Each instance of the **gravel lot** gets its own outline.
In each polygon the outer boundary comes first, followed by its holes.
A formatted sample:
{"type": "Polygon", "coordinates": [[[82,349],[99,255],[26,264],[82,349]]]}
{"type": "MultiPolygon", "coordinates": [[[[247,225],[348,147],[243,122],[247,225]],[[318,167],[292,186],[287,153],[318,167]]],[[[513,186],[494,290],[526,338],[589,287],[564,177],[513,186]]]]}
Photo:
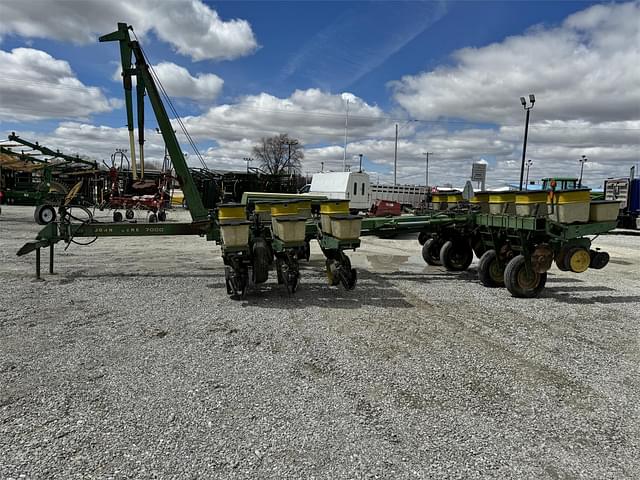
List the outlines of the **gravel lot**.
{"type": "MultiPolygon", "coordinates": [[[[17,258],[14,252],[39,230],[32,220],[32,208],[2,206],[0,232],[0,478],[424,478],[605,479],[640,478],[640,248],[640,236],[601,236],[596,243],[613,257],[608,268],[579,275],[550,270],[548,287],[540,299],[513,299],[505,289],[486,289],[477,282],[474,269],[457,275],[424,264],[415,238],[388,240],[367,238],[352,259],[359,272],[359,284],[352,293],[325,285],[321,252],[314,244],[311,261],[303,266],[300,290],[292,298],[272,280],[241,302],[227,299],[219,247],[198,237],[101,239],[89,247],[56,248],[56,276],[44,275],[45,281],[34,281],[34,255],[17,258]]],[[[187,217],[180,211],[170,218],[187,217]]]]}

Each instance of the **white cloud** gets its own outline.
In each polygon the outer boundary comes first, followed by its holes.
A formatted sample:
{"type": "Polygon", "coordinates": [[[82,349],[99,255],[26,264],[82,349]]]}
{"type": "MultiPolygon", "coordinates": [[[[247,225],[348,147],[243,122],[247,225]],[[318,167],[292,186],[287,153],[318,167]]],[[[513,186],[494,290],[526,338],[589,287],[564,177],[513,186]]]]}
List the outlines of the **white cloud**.
{"type": "Polygon", "coordinates": [[[618,5],[598,5],[569,16],[561,26],[552,28],[536,27],[524,34],[507,38],[503,41],[479,48],[465,48],[453,53],[454,66],[439,67],[432,71],[404,77],[399,81],[392,83],[395,99],[413,116],[426,119],[454,117],[493,123],[520,122],[524,114],[517,98],[532,92],[536,94],[537,102],[532,112],[534,118],[563,121],[578,119],[592,122],[630,120],[638,119],[640,110],[640,2],[618,5]]]}
{"type": "Polygon", "coordinates": [[[448,166],[439,180],[460,177],[460,172],[468,173],[461,154],[468,157],[482,155],[491,158],[488,175],[498,182],[519,180],[524,114],[518,98],[534,91],[537,100],[533,111],[526,156],[535,162],[530,174],[534,178],[556,174],[579,174],[578,158],[585,154],[590,160],[585,166],[585,178],[595,186],[608,176],[626,175],[630,166],[640,158],[640,10],[640,2],[624,4],[596,5],[570,16],[558,27],[537,26],[524,33],[484,47],[462,49],[453,54],[454,64],[403,78],[392,84],[395,100],[413,116],[428,120],[455,118],[498,125],[497,129],[480,130],[472,129],[435,133],[413,139],[417,143],[428,144],[437,166],[439,156],[448,166]]]}
{"type": "Polygon", "coordinates": [[[0,65],[2,65],[3,77],[0,83],[0,120],[37,120],[51,118],[84,118],[91,114],[109,111],[121,105],[121,100],[107,99],[99,88],[87,86],[77,79],[68,62],[54,58],[46,52],[29,48],[17,48],[9,52],[0,50],[0,65]]]}
{"type": "MultiPolygon", "coordinates": [[[[456,57],[458,64],[400,80],[394,91],[401,104],[415,117],[435,120],[422,123],[402,122],[353,93],[332,93],[317,89],[297,90],[285,99],[265,93],[241,97],[234,103],[215,106],[200,115],[184,118],[187,128],[198,142],[217,142],[203,152],[210,167],[244,169],[247,164],[241,159],[251,155],[251,148],[260,137],[286,132],[306,145],[303,172],[318,172],[323,161],[325,170],[342,168],[345,115],[345,99],[349,97],[349,131],[348,164],[357,165],[352,155],[362,153],[380,172],[380,180],[392,180],[395,122],[401,123],[398,150],[398,178],[401,183],[424,183],[425,151],[430,151],[430,178],[433,183],[463,185],[470,174],[472,161],[484,159],[488,162],[488,180],[490,185],[519,181],[524,115],[517,97],[532,91],[537,95],[526,156],[534,161],[530,178],[561,174],[579,174],[578,158],[586,154],[585,176],[587,184],[600,185],[605,177],[626,175],[630,166],[640,159],[640,101],[637,60],[638,50],[637,5],[613,5],[592,7],[569,17],[561,26],[553,28],[538,27],[520,36],[481,48],[462,50],[456,57]],[[481,128],[462,123],[439,121],[439,117],[453,117],[496,124],[495,128],[481,128]]],[[[61,125],[51,137],[51,144],[64,146],[66,142],[88,151],[97,151],[106,156],[116,146],[128,148],[126,130],[67,123],[61,125]]],[[[147,151],[161,158],[163,152],[160,137],[149,132],[147,151]]],[[[181,83],[197,82],[200,77],[186,73],[181,83]]],[[[190,153],[190,163],[197,164],[190,153]]]]}
{"type": "Polygon", "coordinates": [[[214,59],[219,60],[236,58],[252,53],[258,46],[249,22],[240,19],[222,20],[216,12],[199,0],[138,0],[134,2],[123,0],[104,1],[100,0],[57,0],[54,5],[48,0],[31,0],[20,2],[0,2],[0,35],[15,34],[25,37],[48,38],[82,44],[95,42],[98,36],[115,30],[117,22],[127,21],[140,36],[152,31],[162,40],[172,45],[178,53],[189,56],[194,60],[214,59]]]}
{"type": "MultiPolygon", "coordinates": [[[[344,132],[346,105],[342,94],[332,94],[316,89],[296,90],[289,98],[280,98],[264,93],[243,97],[237,103],[216,106],[199,116],[184,117],[184,122],[192,135],[202,140],[214,138],[218,141],[238,141],[244,139],[255,141],[264,136],[270,136],[280,133],[286,133],[306,144],[323,142],[340,143],[344,138],[344,132]]],[[[390,133],[392,127],[390,122],[379,107],[370,105],[354,95],[350,96],[349,111],[349,138],[360,138],[390,133]]]]}
{"type": "MultiPolygon", "coordinates": [[[[223,79],[214,74],[208,73],[198,73],[195,77],[191,75],[187,69],[172,62],[161,62],[153,67],[154,70],[168,95],[173,98],[187,98],[200,101],[213,101],[220,93],[224,83],[223,79]]],[[[122,78],[121,74],[122,70],[119,65],[112,78],[120,83],[122,78]]],[[[135,86],[135,77],[133,77],[133,82],[135,86]]]]}

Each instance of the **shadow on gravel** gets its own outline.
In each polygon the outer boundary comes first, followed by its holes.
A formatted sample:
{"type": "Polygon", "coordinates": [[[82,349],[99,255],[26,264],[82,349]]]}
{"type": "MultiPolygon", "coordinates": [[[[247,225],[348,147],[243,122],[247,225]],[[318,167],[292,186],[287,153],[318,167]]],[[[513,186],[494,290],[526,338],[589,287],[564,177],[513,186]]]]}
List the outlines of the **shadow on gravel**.
{"type": "MultiPolygon", "coordinates": [[[[165,278],[169,279],[174,278],[213,278],[217,276],[211,273],[207,274],[165,272],[155,273],[146,271],[139,273],[125,273],[115,272],[93,273],[86,273],[82,272],[74,273],[63,272],[67,279],[88,279],[111,278],[165,278]]],[[[224,281],[218,284],[209,284],[213,287],[225,287],[224,281]]]]}
{"type": "Polygon", "coordinates": [[[330,287],[324,282],[322,277],[316,276],[309,278],[302,277],[298,290],[292,295],[287,294],[284,286],[270,282],[254,291],[250,291],[242,301],[245,306],[256,306],[264,308],[287,309],[303,309],[310,306],[327,307],[341,309],[356,309],[366,306],[393,308],[414,308],[414,305],[405,300],[405,296],[382,276],[365,271],[359,269],[358,274],[359,281],[354,290],[347,291],[340,286],[336,287],[330,287]]]}
{"type": "Polygon", "coordinates": [[[460,272],[451,272],[444,270],[429,272],[405,272],[405,271],[374,274],[374,276],[387,278],[391,277],[395,280],[404,280],[422,283],[431,283],[445,280],[450,281],[462,281],[466,282],[473,281],[477,281],[477,271],[471,270],[460,272]]]}
{"type": "Polygon", "coordinates": [[[591,291],[596,292],[614,292],[618,290],[610,287],[602,286],[596,286],[568,285],[566,286],[560,286],[546,287],[545,291],[553,293],[562,292],[587,292],[591,291]]]}
{"type": "MultiPolygon", "coordinates": [[[[550,298],[562,303],[579,305],[590,304],[638,304],[640,301],[638,296],[608,296],[604,295],[592,296],[573,296],[567,292],[566,294],[556,293],[555,289],[551,288],[547,288],[540,297],[543,298],[550,298]]],[[[606,287],[602,287],[603,291],[612,290],[606,287]]],[[[599,291],[596,286],[590,290],[599,291]]]]}
{"type": "Polygon", "coordinates": [[[550,283],[582,283],[585,281],[577,278],[550,277],[548,277],[547,280],[547,284],[550,283]]]}

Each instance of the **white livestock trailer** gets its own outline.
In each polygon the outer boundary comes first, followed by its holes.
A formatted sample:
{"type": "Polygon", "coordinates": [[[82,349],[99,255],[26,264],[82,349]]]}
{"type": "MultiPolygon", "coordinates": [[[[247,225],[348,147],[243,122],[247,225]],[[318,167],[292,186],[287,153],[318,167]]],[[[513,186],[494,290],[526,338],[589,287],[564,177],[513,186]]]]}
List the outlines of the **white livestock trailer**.
{"type": "Polygon", "coordinates": [[[344,200],[348,199],[350,202],[349,206],[351,211],[367,211],[371,207],[372,201],[371,196],[369,175],[363,172],[322,172],[313,175],[309,193],[315,195],[322,195],[332,199],[340,199],[344,200]]]}

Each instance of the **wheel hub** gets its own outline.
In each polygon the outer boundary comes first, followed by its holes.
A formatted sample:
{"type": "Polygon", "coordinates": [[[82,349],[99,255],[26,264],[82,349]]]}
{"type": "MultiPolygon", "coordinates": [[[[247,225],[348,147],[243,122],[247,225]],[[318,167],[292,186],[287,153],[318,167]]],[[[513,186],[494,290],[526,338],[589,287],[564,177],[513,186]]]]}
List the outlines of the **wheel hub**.
{"type": "Polygon", "coordinates": [[[539,281],[539,274],[532,271],[528,273],[526,268],[522,268],[518,273],[517,277],[519,286],[524,289],[533,289],[538,285],[539,281]]]}
{"type": "Polygon", "coordinates": [[[572,271],[577,273],[581,273],[587,270],[591,261],[591,258],[588,252],[584,249],[579,249],[572,254],[569,261],[569,265],[572,271]]]}
{"type": "Polygon", "coordinates": [[[489,268],[489,273],[492,279],[493,280],[497,282],[502,282],[504,277],[504,269],[500,267],[500,266],[497,261],[493,261],[495,262],[492,262],[489,268]]]}

